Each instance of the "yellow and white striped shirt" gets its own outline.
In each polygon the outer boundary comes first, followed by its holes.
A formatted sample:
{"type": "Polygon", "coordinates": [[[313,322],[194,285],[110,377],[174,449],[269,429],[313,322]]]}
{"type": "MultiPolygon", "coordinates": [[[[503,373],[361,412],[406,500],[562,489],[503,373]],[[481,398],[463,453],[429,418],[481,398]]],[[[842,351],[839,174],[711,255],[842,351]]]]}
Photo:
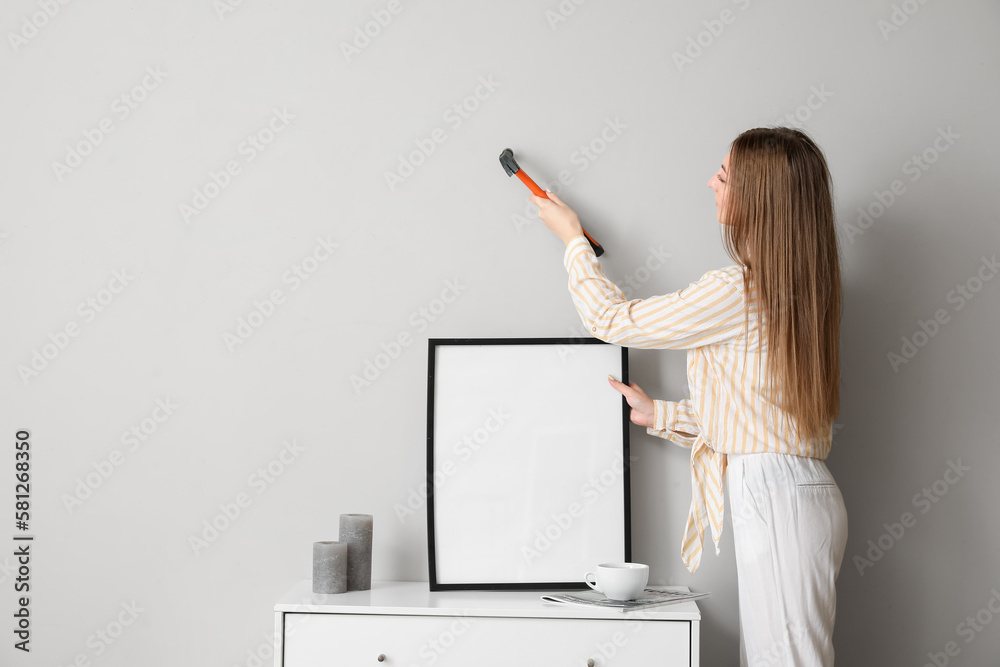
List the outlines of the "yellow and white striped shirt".
{"type": "Polygon", "coordinates": [[[573,302],[590,334],[600,339],[623,347],[687,349],[687,375],[691,397],[678,402],[654,400],[654,425],[646,432],[691,448],[692,500],[682,542],[682,559],[692,574],[700,564],[706,521],[710,524],[717,554],[723,522],[723,489],[728,453],[771,452],[826,459],[832,443],[832,426],[828,436],[801,443],[789,435],[780,407],[780,386],[772,390],[776,395],[767,396],[763,378],[758,375],[767,369],[766,342],[761,339],[755,308],[750,312],[749,335],[744,329],[745,287],[740,266],[735,265],[709,272],[681,291],[651,298],[627,300],[621,290],[606,278],[588,241],[582,236],[569,241],[564,257],[573,302]]]}

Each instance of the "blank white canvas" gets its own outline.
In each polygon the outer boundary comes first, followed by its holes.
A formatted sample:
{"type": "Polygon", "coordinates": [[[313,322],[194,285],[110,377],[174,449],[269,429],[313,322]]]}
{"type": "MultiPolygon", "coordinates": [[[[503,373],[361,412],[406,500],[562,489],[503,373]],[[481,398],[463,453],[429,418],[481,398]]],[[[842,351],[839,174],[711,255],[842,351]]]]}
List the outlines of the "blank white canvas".
{"type": "Polygon", "coordinates": [[[622,396],[607,383],[607,375],[622,376],[622,348],[605,344],[463,344],[437,346],[434,374],[434,532],[437,580],[439,584],[578,582],[598,563],[624,560],[624,524],[623,423],[622,396]]]}

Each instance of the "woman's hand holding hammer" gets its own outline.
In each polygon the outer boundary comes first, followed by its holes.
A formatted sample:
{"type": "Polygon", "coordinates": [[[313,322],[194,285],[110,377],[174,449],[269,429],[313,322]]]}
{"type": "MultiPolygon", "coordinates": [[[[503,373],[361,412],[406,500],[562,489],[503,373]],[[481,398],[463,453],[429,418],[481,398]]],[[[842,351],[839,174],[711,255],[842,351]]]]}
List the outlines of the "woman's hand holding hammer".
{"type": "Polygon", "coordinates": [[[529,200],[538,207],[540,217],[545,225],[553,232],[567,245],[574,238],[584,236],[583,228],[576,213],[556,195],[550,191],[546,191],[548,199],[534,195],[529,195],[529,200]]]}

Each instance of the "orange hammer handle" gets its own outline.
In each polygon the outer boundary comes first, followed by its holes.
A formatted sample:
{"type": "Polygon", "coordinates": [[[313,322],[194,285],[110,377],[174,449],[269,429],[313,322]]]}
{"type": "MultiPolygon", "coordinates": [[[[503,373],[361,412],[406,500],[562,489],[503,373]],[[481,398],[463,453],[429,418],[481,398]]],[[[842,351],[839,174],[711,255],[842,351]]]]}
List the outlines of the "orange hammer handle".
{"type": "Polygon", "coordinates": [[[515,175],[537,196],[541,197],[548,198],[545,192],[527,175],[523,169],[517,171],[515,175]]]}
{"type": "MultiPolygon", "coordinates": [[[[537,196],[548,199],[547,194],[527,175],[523,169],[519,169],[515,175],[537,196]]],[[[584,230],[582,231],[595,252],[596,256],[600,257],[604,253],[604,249],[584,230]]]]}

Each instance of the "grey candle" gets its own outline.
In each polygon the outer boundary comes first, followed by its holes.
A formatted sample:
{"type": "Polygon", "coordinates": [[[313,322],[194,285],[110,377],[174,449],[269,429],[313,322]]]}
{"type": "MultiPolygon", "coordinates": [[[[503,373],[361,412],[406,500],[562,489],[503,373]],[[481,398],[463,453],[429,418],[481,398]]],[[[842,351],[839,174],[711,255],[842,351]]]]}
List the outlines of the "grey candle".
{"type": "Polygon", "coordinates": [[[343,593],[347,591],[348,554],[348,545],[339,541],[322,541],[313,543],[313,572],[312,587],[314,593],[326,594],[343,593]]]}
{"type": "Polygon", "coordinates": [[[347,544],[348,550],[347,591],[370,590],[371,584],[373,516],[366,514],[340,514],[339,540],[347,544]]]}

